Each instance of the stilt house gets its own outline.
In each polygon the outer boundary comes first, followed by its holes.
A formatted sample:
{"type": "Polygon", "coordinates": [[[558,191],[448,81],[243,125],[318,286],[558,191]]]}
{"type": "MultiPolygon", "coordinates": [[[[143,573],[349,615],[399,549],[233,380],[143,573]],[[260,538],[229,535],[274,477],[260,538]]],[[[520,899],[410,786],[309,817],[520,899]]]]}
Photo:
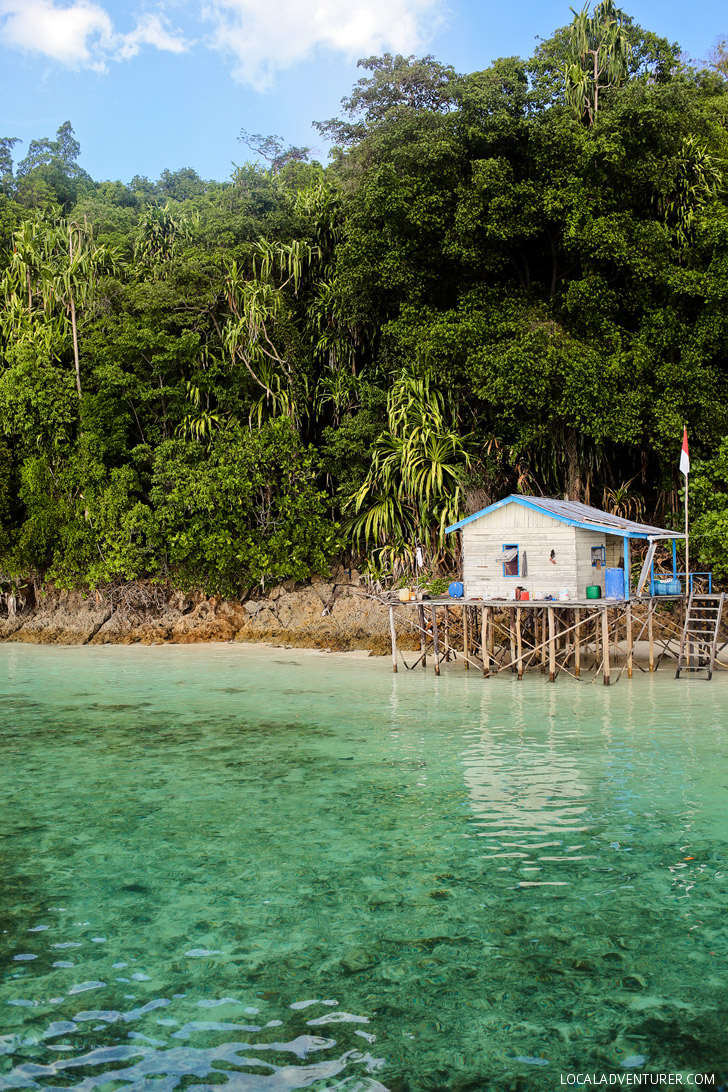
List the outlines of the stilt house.
{"type": "Polygon", "coordinates": [[[559,597],[580,600],[587,599],[587,587],[599,587],[601,595],[621,600],[654,588],[653,560],[656,544],[665,539],[673,542],[673,575],[676,575],[676,540],[684,538],[683,534],[626,519],[577,502],[519,495],[511,495],[447,528],[447,533],[462,532],[463,581],[466,598],[512,598],[516,588],[525,589],[531,598],[559,597]],[[634,587],[630,587],[630,544],[633,539],[650,544],[641,574],[634,587]],[[617,570],[622,570],[621,588],[617,570]]]}

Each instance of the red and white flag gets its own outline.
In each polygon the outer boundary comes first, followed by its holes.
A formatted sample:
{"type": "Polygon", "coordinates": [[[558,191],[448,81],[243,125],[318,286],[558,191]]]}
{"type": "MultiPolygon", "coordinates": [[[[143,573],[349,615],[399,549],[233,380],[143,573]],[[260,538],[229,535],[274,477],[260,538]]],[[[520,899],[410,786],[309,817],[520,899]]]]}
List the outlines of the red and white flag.
{"type": "Polygon", "coordinates": [[[689,474],[690,464],[688,445],[687,431],[685,426],[683,437],[679,468],[681,473],[687,476],[689,474]]]}

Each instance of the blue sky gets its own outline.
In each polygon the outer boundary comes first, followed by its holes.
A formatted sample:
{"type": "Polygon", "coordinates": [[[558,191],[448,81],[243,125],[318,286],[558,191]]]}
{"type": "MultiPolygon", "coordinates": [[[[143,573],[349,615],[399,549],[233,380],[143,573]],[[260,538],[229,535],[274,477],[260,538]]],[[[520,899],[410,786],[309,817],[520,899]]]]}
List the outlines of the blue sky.
{"type": "MultiPolygon", "coordinates": [[[[537,36],[545,37],[570,19],[569,0],[447,0],[275,0],[0,0],[0,136],[16,136],[26,142],[15,150],[22,156],[30,138],[50,136],[69,118],[82,145],[81,163],[95,179],[130,179],[135,173],[157,178],[162,170],[191,166],[206,178],[226,179],[233,164],[252,157],[236,140],[240,130],[281,134],[287,142],[313,145],[325,160],[326,150],[310,122],[333,116],[358,76],[356,58],[380,52],[432,53],[461,72],[481,69],[497,56],[531,53],[537,36]]],[[[677,0],[624,0],[622,7],[642,25],[679,43],[690,57],[705,57],[717,34],[728,32],[728,11],[716,0],[687,4],[677,0]]]]}

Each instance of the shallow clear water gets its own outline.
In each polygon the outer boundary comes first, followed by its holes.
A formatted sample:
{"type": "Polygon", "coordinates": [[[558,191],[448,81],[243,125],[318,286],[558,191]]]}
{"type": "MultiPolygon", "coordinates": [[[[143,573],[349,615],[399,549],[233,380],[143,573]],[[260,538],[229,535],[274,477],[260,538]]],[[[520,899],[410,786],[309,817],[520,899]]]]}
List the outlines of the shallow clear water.
{"type": "Polygon", "coordinates": [[[556,1089],[570,1072],[716,1072],[716,1088],[728,1075],[727,679],[683,681],[642,675],[611,688],[532,678],[483,680],[474,673],[390,675],[387,661],[236,646],[72,649],[0,645],[2,862],[0,1088],[167,1090],[225,1088],[232,1092],[421,1090],[556,1089]]]}

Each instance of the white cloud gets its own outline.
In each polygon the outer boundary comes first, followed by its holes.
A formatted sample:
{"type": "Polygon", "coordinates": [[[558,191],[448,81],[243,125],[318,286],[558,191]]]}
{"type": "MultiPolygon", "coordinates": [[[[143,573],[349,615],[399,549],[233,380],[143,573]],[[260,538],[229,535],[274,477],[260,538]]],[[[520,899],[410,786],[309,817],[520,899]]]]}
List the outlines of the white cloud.
{"type": "Polygon", "coordinates": [[[158,14],[148,14],[141,17],[133,31],[123,36],[123,43],[117,56],[124,59],[135,56],[143,45],[149,45],[159,50],[180,53],[185,52],[190,47],[180,34],[170,29],[165,20],[158,14]]]}
{"type": "Polygon", "coordinates": [[[339,53],[350,59],[386,51],[408,53],[420,50],[441,21],[442,3],[437,0],[287,0],[210,0],[203,7],[203,15],[213,23],[212,42],[216,48],[233,56],[235,78],[261,89],[268,85],[276,72],[308,57],[319,48],[339,53]]]}
{"type": "Polygon", "coordinates": [[[51,0],[1,0],[0,15],[4,16],[2,35],[4,44],[28,51],[39,52],[73,67],[84,66],[98,69],[104,67],[103,59],[113,40],[113,24],[104,9],[93,3],[79,2],[64,8],[57,7],[51,0]]]}
{"type": "Polygon", "coordinates": [[[87,67],[97,71],[105,71],[108,61],[128,59],[136,55],[144,45],[171,52],[184,52],[189,46],[179,33],[171,29],[159,14],[147,14],[141,17],[132,31],[126,34],[118,33],[105,9],[90,0],[79,0],[63,5],[53,0],[0,0],[0,28],[2,44],[28,52],[41,54],[74,68],[87,67]]]}

